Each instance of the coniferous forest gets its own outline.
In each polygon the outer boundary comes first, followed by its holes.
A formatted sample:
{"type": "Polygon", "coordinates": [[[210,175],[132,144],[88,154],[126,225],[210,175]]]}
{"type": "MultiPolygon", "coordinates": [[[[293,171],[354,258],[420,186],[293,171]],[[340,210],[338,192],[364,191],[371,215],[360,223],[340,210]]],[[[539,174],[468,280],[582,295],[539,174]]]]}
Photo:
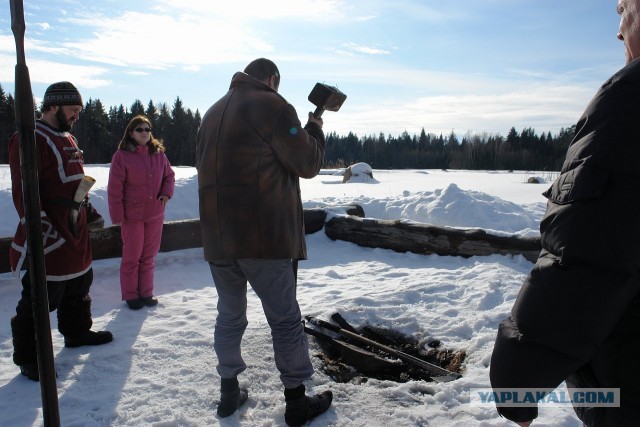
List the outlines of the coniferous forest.
{"type": "MultiPolygon", "coordinates": [[[[380,134],[359,136],[350,132],[345,136],[333,132],[326,135],[325,167],[343,167],[358,162],[365,162],[375,169],[443,169],[560,171],[569,144],[575,132],[575,126],[571,126],[554,135],[549,132],[538,134],[531,127],[518,131],[513,126],[505,137],[498,134],[478,134],[468,133],[460,137],[453,129],[448,135],[430,133],[423,128],[418,136],[404,132],[398,136],[380,134]]],[[[97,99],[89,99],[72,131],[77,138],[84,153],[85,162],[89,164],[109,163],[129,121],[134,115],[145,114],[151,119],[154,136],[163,140],[172,165],[194,166],[196,138],[201,119],[200,112],[186,108],[178,96],[171,106],[164,103],[155,104],[151,100],[145,105],[137,99],[128,109],[122,105],[106,107],[97,99]]],[[[8,163],[7,143],[15,128],[15,112],[14,97],[5,93],[0,84],[0,163],[8,163]]],[[[36,106],[36,118],[41,113],[36,106]]]]}

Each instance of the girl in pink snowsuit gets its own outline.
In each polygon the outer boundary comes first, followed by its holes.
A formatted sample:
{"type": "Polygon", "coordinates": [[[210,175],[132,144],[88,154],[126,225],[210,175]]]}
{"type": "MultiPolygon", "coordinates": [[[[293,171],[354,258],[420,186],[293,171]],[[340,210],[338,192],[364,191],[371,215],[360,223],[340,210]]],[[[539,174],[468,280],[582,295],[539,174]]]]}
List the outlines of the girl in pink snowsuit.
{"type": "Polygon", "coordinates": [[[161,240],[165,207],[169,199],[173,196],[175,179],[173,170],[165,154],[162,141],[152,137],[150,120],[145,115],[139,115],[131,119],[112,159],[109,176],[108,189],[108,203],[111,220],[114,225],[121,225],[121,234],[123,246],[120,273],[120,279],[122,298],[131,309],[137,310],[145,305],[154,306],[158,304],[157,299],[153,297],[154,259],[159,251],[161,240]]]}

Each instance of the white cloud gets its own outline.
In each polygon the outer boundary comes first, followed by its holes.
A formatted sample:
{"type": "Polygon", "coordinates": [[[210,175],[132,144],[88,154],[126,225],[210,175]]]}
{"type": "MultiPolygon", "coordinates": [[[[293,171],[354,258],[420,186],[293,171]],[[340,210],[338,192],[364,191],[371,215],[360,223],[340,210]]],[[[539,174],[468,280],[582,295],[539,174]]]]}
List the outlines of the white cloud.
{"type": "Polygon", "coordinates": [[[390,51],[382,49],[371,47],[359,45],[355,43],[346,43],[342,45],[349,51],[371,55],[386,55],[391,53],[390,51]]]}
{"type": "Polygon", "coordinates": [[[475,133],[487,132],[505,135],[512,126],[521,129],[525,127],[532,127],[538,132],[557,132],[561,128],[575,124],[593,93],[581,87],[537,85],[505,92],[499,95],[459,95],[427,96],[412,100],[387,99],[372,103],[362,104],[352,107],[346,102],[341,111],[324,119],[328,128],[335,129],[338,134],[352,131],[360,136],[375,135],[381,131],[396,135],[406,130],[411,134],[418,134],[423,127],[427,132],[448,134],[453,128],[458,135],[463,135],[468,131],[475,133]]]}
{"type": "Polygon", "coordinates": [[[15,56],[15,41],[13,37],[11,36],[0,35],[0,52],[7,53],[13,53],[15,56]]]}
{"type": "MultiPolygon", "coordinates": [[[[51,82],[69,80],[73,76],[72,80],[77,87],[92,88],[107,87],[112,83],[110,79],[106,78],[109,74],[108,70],[102,67],[75,65],[45,60],[39,59],[35,59],[31,60],[27,59],[27,64],[32,84],[41,83],[50,84],[51,82]]],[[[0,54],[0,81],[13,82],[15,77],[14,69],[16,62],[15,56],[6,55],[0,54]]]]}
{"type": "Polygon", "coordinates": [[[113,18],[101,16],[91,18],[72,19],[75,24],[92,26],[94,37],[76,42],[68,42],[63,45],[73,50],[79,58],[121,66],[135,66],[154,69],[160,69],[186,64],[193,66],[236,61],[243,58],[247,52],[271,52],[273,48],[245,26],[238,26],[231,22],[213,21],[204,16],[190,15],[173,16],[133,12],[125,12],[124,14],[113,18]]]}
{"type": "MultiPolygon", "coordinates": [[[[100,13],[100,8],[105,9],[104,5],[78,3],[74,14],[61,14],[56,29],[71,25],[81,28],[68,41],[38,40],[28,33],[25,43],[28,50],[73,57],[74,63],[78,60],[91,61],[121,67],[138,67],[148,69],[163,69],[175,67],[190,71],[199,71],[202,65],[245,61],[258,55],[269,55],[276,50],[269,40],[269,34],[262,28],[265,21],[276,20],[296,23],[301,21],[330,22],[343,14],[344,8],[343,0],[275,0],[268,2],[252,0],[236,0],[232,2],[217,0],[196,0],[188,2],[169,0],[158,0],[144,12],[126,10],[126,6],[118,7],[100,13]]],[[[9,37],[1,36],[0,41],[0,51],[8,51],[9,37]]],[[[37,28],[50,29],[55,28],[49,23],[36,23],[37,28]]]]}
{"type": "MultiPolygon", "coordinates": [[[[236,0],[232,1],[224,0],[192,0],[187,3],[190,12],[216,20],[250,21],[255,19],[270,20],[293,18],[316,21],[330,20],[342,15],[345,1],[341,0],[272,0],[268,1],[260,0],[236,0]]],[[[182,0],[158,0],[159,4],[177,13],[181,13],[186,3],[182,0]]]]}
{"type": "MultiPolygon", "coordinates": [[[[0,82],[13,82],[15,77],[15,73],[14,68],[16,64],[16,59],[15,55],[11,55],[0,53],[0,82]]],[[[7,88],[4,88],[6,92],[7,88]]]]}
{"type": "MultiPolygon", "coordinates": [[[[144,11],[125,10],[125,4],[117,0],[111,6],[77,3],[73,14],[59,16],[55,27],[58,32],[63,28],[74,26],[78,28],[68,39],[51,40],[27,38],[27,50],[43,52],[72,58],[73,62],[90,61],[118,67],[159,70],[177,67],[187,71],[199,71],[205,65],[244,62],[257,56],[268,56],[280,58],[291,55],[279,39],[279,26],[300,25],[327,27],[340,22],[370,20],[390,5],[375,0],[371,3],[349,2],[342,0],[274,0],[269,2],[254,0],[236,0],[232,2],[217,0],[194,0],[187,3],[177,0],[156,0],[144,11]],[[276,26],[264,22],[277,21],[276,26]],[[108,6],[110,11],[101,12],[108,6]]],[[[389,55],[392,51],[378,46],[348,43],[339,52],[346,56],[358,55],[377,56],[389,55]]],[[[402,8],[419,9],[423,15],[431,10],[409,0],[402,8]]],[[[335,63],[335,58],[327,56],[322,59],[329,63],[335,63]]],[[[316,48],[318,40],[310,40],[309,48],[316,48]]],[[[38,24],[45,28],[54,28],[48,24],[38,24]]]]}
{"type": "Polygon", "coordinates": [[[357,22],[366,22],[374,20],[379,16],[376,15],[368,15],[364,16],[356,16],[354,20],[357,22]]]}
{"type": "MultiPolygon", "coordinates": [[[[487,58],[478,58],[477,68],[462,51],[452,49],[435,54],[426,44],[452,40],[463,28],[452,23],[474,18],[473,9],[413,0],[390,2],[386,0],[233,0],[153,0],[144,2],[62,0],[53,3],[39,2],[28,6],[34,17],[25,39],[28,65],[34,85],[69,79],[83,89],[100,88],[93,93],[109,105],[128,101],[129,93],[143,85],[146,96],[157,101],[180,95],[189,108],[204,109],[217,94],[227,89],[228,80],[238,65],[260,56],[273,58],[283,70],[283,94],[306,110],[308,106],[306,95],[315,79],[337,86],[350,96],[340,112],[326,115],[327,130],[360,134],[418,132],[423,126],[427,131],[449,133],[453,127],[459,135],[468,130],[506,133],[511,126],[525,126],[552,132],[574,123],[599,85],[610,73],[610,61],[573,63],[577,69],[563,70],[543,58],[529,63],[517,60],[506,49],[504,58],[485,52],[487,58]],[[434,42],[429,36],[433,32],[443,37],[434,42]],[[59,9],[65,4],[68,13],[59,9]]],[[[9,29],[0,30],[0,82],[14,82],[15,43],[9,29]]]]}
{"type": "Polygon", "coordinates": [[[151,73],[143,71],[137,70],[133,70],[131,71],[127,71],[124,73],[130,75],[135,76],[147,76],[151,75],[151,73]]]}

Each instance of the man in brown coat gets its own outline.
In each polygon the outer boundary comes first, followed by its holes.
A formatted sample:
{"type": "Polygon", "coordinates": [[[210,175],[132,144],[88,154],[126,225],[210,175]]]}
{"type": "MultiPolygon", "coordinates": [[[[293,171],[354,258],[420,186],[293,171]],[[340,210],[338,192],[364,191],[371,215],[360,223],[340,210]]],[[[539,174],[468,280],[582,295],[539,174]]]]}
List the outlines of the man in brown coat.
{"type": "Polygon", "coordinates": [[[216,413],[221,417],[231,416],[247,399],[247,390],[239,388],[237,376],[247,368],[241,356],[240,344],[246,325],[247,281],[260,299],[272,333],[275,361],[283,385],[286,403],[285,420],[288,425],[301,425],[327,410],[333,400],[331,391],[307,397],[304,383],[313,373],[297,300],[294,262],[306,258],[302,201],[300,197],[299,178],[311,178],[317,175],[323,163],[325,143],[321,119],[316,119],[310,112],[307,124],[303,128],[294,108],[278,92],[280,77],[278,69],[272,61],[261,57],[233,76],[229,91],[205,113],[197,138],[196,166],[198,171],[200,218],[205,259],[209,262],[218,295],[218,313],[214,335],[214,347],[218,360],[217,370],[221,378],[221,400],[216,413]]]}

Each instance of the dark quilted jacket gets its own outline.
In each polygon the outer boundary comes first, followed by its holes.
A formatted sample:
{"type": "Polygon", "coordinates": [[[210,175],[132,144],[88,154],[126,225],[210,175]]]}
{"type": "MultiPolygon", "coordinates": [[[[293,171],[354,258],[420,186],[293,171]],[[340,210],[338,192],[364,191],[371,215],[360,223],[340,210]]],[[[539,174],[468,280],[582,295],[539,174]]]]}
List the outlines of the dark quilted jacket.
{"type": "MultiPolygon", "coordinates": [[[[640,61],[636,60],[619,71],[601,87],[577,124],[576,135],[569,148],[561,174],[545,194],[548,199],[547,211],[541,223],[542,253],[520,291],[509,318],[500,324],[491,363],[490,375],[493,388],[534,387],[552,390],[564,381],[576,387],[621,388],[621,408],[575,408],[578,415],[589,426],[615,426],[640,425],[640,411],[640,250],[640,61]]],[[[500,408],[501,414],[515,421],[524,421],[537,416],[537,408],[500,408]]]]}
{"type": "Polygon", "coordinates": [[[207,261],[254,258],[271,259],[306,259],[306,247],[304,237],[303,209],[300,195],[299,178],[312,178],[318,174],[324,160],[324,134],[317,125],[310,123],[303,128],[293,107],[279,94],[263,83],[244,73],[235,73],[228,92],[205,113],[197,137],[196,165],[198,172],[200,211],[200,221],[203,239],[204,256],[207,261]]]}

